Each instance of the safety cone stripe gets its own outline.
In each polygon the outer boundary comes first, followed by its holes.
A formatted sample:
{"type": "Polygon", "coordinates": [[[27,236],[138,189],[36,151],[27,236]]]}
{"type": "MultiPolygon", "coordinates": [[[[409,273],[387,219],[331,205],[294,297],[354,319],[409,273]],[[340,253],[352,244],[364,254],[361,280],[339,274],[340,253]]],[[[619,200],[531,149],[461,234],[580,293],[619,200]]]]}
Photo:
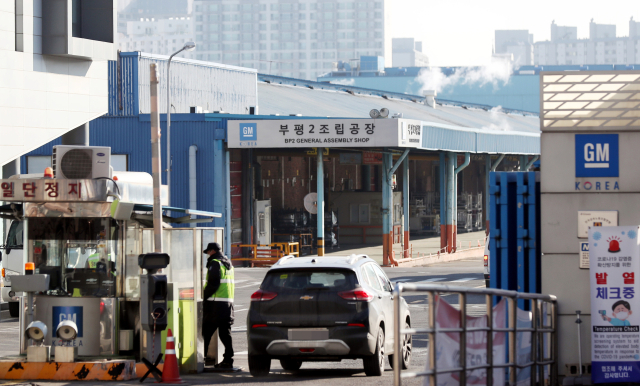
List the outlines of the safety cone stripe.
{"type": "Polygon", "coordinates": [[[162,374],[162,383],[171,383],[175,384],[184,382],[180,379],[179,370],[177,360],[175,353],[175,348],[173,335],[171,329],[168,329],[167,334],[165,353],[163,373],[162,374]]]}

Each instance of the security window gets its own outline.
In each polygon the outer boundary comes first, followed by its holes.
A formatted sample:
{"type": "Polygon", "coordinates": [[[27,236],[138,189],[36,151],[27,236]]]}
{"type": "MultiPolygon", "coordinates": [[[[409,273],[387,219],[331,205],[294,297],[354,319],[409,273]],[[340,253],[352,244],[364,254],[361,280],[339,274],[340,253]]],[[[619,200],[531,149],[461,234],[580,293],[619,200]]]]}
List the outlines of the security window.
{"type": "Polygon", "coordinates": [[[31,174],[40,173],[44,173],[45,167],[52,167],[51,160],[51,156],[27,156],[27,173],[31,174]]]}

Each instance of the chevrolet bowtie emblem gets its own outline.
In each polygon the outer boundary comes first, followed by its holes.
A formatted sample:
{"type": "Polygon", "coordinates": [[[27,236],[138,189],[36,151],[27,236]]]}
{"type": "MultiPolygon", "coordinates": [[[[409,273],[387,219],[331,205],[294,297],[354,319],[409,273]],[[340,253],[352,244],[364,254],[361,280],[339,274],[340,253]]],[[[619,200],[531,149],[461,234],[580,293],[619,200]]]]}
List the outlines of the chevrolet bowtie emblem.
{"type": "Polygon", "coordinates": [[[313,296],[311,296],[305,295],[307,296],[303,296],[299,299],[304,300],[309,300],[313,299],[313,296]]]}

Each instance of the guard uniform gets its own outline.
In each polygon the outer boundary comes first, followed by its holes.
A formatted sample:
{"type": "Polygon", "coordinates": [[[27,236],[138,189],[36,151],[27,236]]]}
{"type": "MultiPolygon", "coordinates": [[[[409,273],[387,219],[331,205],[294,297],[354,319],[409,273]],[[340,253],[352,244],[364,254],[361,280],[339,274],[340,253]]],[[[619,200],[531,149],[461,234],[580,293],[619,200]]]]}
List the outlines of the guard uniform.
{"type": "Polygon", "coordinates": [[[224,360],[216,367],[228,368],[232,367],[234,354],[232,345],[231,330],[231,326],[234,321],[234,270],[230,260],[220,252],[220,246],[216,243],[210,243],[204,253],[208,253],[206,283],[203,296],[204,302],[203,309],[204,313],[202,325],[202,329],[205,347],[205,359],[207,354],[208,348],[212,337],[216,330],[218,331],[220,340],[225,347],[224,360]]]}

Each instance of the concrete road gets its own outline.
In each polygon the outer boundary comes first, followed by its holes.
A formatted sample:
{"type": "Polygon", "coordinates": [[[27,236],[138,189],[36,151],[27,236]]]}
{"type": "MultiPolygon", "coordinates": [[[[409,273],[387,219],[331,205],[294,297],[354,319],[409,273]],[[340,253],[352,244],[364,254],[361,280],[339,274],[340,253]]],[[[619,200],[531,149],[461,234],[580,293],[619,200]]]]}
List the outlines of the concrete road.
{"type": "MultiPolygon", "coordinates": [[[[284,371],[277,360],[272,361],[271,374],[264,378],[254,378],[248,373],[247,354],[246,319],[250,296],[258,288],[268,268],[238,268],[235,273],[236,285],[236,320],[232,332],[235,354],[235,365],[244,368],[243,372],[230,374],[210,373],[182,376],[185,382],[191,384],[211,384],[226,383],[242,385],[250,385],[268,383],[279,384],[316,385],[330,383],[334,386],[345,385],[392,385],[392,371],[387,362],[387,370],[382,377],[365,377],[362,367],[362,360],[348,360],[337,362],[304,363],[301,369],[295,373],[284,371]]],[[[477,258],[433,265],[427,267],[405,268],[384,268],[391,281],[422,282],[474,287],[484,287],[482,259],[477,258]]],[[[2,311],[2,322],[0,322],[0,356],[16,354],[18,350],[18,329],[17,319],[8,319],[8,313],[2,311]]],[[[426,309],[426,295],[405,297],[411,308],[413,327],[426,327],[427,314],[426,309]]],[[[427,351],[427,335],[415,335],[413,339],[414,346],[411,370],[418,371],[425,368],[427,351]]],[[[482,315],[484,311],[484,298],[480,296],[470,296],[468,300],[468,310],[470,315],[482,315]]],[[[403,385],[423,385],[423,379],[404,380],[403,385]]],[[[452,304],[457,304],[457,295],[448,295],[444,298],[452,304]]],[[[144,383],[153,383],[150,379],[144,383]]],[[[136,384],[137,380],[127,384],[136,384]]]]}

